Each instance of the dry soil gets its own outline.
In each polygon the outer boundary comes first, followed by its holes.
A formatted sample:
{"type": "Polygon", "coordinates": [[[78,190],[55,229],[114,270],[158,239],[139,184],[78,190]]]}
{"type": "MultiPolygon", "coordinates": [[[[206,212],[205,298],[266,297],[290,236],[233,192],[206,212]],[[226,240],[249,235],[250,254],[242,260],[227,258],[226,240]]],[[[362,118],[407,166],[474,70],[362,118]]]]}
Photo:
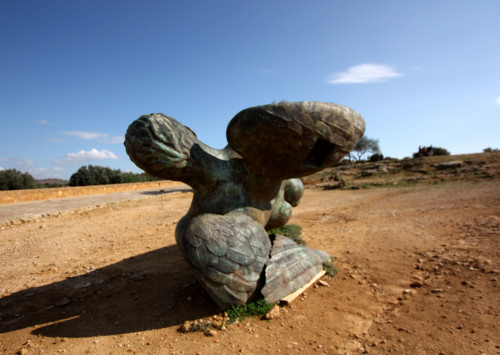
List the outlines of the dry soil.
{"type": "Polygon", "coordinates": [[[499,289],[500,255],[500,181],[494,180],[467,182],[458,181],[398,187],[382,187],[354,190],[325,190],[315,187],[307,188],[303,200],[294,210],[291,223],[301,225],[309,247],[325,250],[335,258],[334,265],[339,271],[335,278],[322,277],[327,285],[315,284],[289,306],[282,307],[278,317],[270,320],[249,318],[207,336],[200,332],[180,333],[179,328],[186,322],[221,313],[196,281],[179,253],[174,240],[175,225],[189,208],[192,192],[178,192],[166,196],[162,210],[159,197],[100,206],[91,210],[45,217],[32,222],[4,227],[0,231],[0,352],[8,354],[51,354],[60,353],[83,354],[222,354],[301,353],[354,354],[363,353],[388,354],[500,354],[500,298],[499,289]]]}

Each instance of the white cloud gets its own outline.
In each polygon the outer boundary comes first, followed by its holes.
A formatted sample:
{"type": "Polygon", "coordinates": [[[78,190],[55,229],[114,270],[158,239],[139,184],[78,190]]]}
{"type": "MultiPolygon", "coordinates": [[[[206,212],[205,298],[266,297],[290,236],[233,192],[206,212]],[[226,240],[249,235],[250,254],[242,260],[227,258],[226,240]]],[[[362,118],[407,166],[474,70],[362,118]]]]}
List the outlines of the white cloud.
{"type": "Polygon", "coordinates": [[[35,163],[29,159],[8,158],[0,158],[0,162],[3,162],[7,164],[9,170],[10,169],[14,168],[24,172],[28,171],[30,167],[35,165],[35,163]]]}
{"type": "Polygon", "coordinates": [[[125,137],[121,136],[115,136],[113,137],[106,133],[93,132],[81,131],[66,131],[61,134],[73,136],[81,139],[88,140],[98,140],[99,142],[106,143],[110,143],[114,144],[123,143],[125,137]]]}
{"type": "Polygon", "coordinates": [[[364,83],[382,82],[392,78],[402,76],[403,74],[396,72],[392,67],[381,64],[376,64],[366,63],[348,68],[346,71],[334,74],[329,77],[327,81],[330,84],[364,83]]]}
{"type": "Polygon", "coordinates": [[[500,98],[499,96],[496,100],[496,102],[499,106],[500,104],[500,98]]]}
{"type": "Polygon", "coordinates": [[[109,136],[108,134],[104,133],[91,132],[83,131],[66,131],[61,134],[74,136],[81,139],[90,140],[101,138],[105,138],[109,136]]]}
{"type": "Polygon", "coordinates": [[[38,120],[38,123],[44,125],[50,125],[51,123],[51,122],[44,120],[38,120]]]}
{"type": "Polygon", "coordinates": [[[59,160],[54,162],[55,164],[60,165],[69,165],[81,163],[87,161],[98,160],[115,159],[119,158],[112,152],[105,149],[99,150],[93,148],[92,150],[88,151],[81,150],[76,153],[67,153],[65,157],[59,160]]]}
{"type": "Polygon", "coordinates": [[[0,166],[0,171],[5,170],[4,168],[0,166]]]}
{"type": "Polygon", "coordinates": [[[28,170],[28,168],[36,164],[29,159],[23,159],[25,160],[20,160],[15,162],[16,166],[20,169],[18,170],[24,171],[28,170]]]}

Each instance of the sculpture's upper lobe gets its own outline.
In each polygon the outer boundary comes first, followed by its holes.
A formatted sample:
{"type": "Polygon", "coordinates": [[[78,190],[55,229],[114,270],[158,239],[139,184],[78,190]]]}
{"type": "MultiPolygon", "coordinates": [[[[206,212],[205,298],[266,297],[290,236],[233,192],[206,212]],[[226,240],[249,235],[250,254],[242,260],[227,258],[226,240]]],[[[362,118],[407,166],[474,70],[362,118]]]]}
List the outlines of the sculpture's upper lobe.
{"type": "Polygon", "coordinates": [[[182,181],[194,187],[194,196],[190,209],[177,226],[176,239],[184,255],[202,284],[221,308],[244,303],[261,290],[268,302],[273,302],[304,285],[330,257],[326,253],[297,246],[279,238],[272,244],[265,230],[284,225],[290,217],[292,205],[296,205],[302,194],[303,187],[298,177],[308,175],[334,164],[352,149],[364,133],[364,120],[358,113],[344,106],[319,102],[298,102],[274,104],[249,108],[238,113],[228,125],[227,134],[229,145],[221,150],[214,149],[199,141],[193,131],[171,118],[162,114],[154,114],[141,117],[130,125],[126,135],[125,145],[130,158],[141,168],[158,177],[182,181]]]}

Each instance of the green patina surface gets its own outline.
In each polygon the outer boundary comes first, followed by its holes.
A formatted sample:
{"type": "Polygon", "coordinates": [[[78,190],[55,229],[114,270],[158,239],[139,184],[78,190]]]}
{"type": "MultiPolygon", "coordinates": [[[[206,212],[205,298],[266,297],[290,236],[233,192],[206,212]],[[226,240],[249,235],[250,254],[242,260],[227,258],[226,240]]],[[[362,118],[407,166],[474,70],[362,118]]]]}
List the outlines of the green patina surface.
{"type": "Polygon", "coordinates": [[[303,185],[299,178],[333,165],[353,148],[364,132],[364,120],[358,113],[347,107],[330,103],[304,101],[291,103],[285,102],[248,108],[237,114],[230,122],[227,129],[228,146],[223,149],[214,149],[199,141],[194,132],[171,117],[160,114],[145,115],[132,123],[127,130],[125,145],[127,152],[136,165],[151,174],[166,179],[182,181],[193,187],[194,195],[190,209],[177,225],[176,240],[186,260],[203,286],[220,307],[225,309],[234,305],[241,305],[264,295],[266,302],[273,302],[284,293],[300,289],[329,258],[328,254],[301,246],[286,238],[271,239],[266,231],[286,224],[303,194],[303,185]]]}

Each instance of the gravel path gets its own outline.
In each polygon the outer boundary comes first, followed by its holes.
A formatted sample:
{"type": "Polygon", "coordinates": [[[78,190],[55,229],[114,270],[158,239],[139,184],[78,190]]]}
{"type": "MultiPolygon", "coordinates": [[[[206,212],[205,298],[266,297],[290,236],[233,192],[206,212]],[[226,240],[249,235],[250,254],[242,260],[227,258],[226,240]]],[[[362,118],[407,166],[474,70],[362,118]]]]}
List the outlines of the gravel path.
{"type": "MultiPolygon", "coordinates": [[[[149,189],[143,190],[131,191],[75,197],[52,199],[40,201],[14,203],[12,204],[0,204],[0,224],[11,221],[28,220],[39,218],[44,215],[48,215],[66,211],[96,206],[125,201],[149,198],[160,195],[159,189],[149,189]]],[[[181,184],[169,187],[163,189],[165,195],[178,192],[184,192],[192,190],[186,185],[181,184]]]]}

